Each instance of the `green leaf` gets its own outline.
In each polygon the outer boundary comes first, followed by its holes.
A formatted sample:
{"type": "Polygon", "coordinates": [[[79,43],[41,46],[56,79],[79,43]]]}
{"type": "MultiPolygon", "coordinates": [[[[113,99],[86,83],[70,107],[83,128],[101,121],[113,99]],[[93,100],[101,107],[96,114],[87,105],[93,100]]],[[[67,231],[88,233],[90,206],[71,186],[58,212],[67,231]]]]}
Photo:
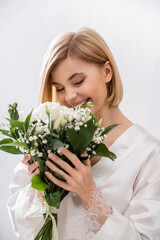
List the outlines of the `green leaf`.
{"type": "Polygon", "coordinates": [[[34,176],[31,181],[31,187],[39,191],[41,191],[45,190],[50,186],[42,180],[40,174],[39,176],[38,174],[34,176]]]}
{"type": "Polygon", "coordinates": [[[52,206],[58,209],[59,209],[60,203],[60,192],[59,191],[55,191],[57,192],[50,193],[44,196],[44,197],[46,201],[49,206],[52,206]]]}
{"type": "Polygon", "coordinates": [[[37,126],[35,125],[31,133],[31,136],[34,136],[36,129],[37,126]]]}
{"type": "Polygon", "coordinates": [[[10,118],[14,120],[18,120],[19,116],[19,114],[17,110],[17,108],[18,104],[17,103],[11,104],[13,105],[9,104],[9,107],[8,112],[10,116],[10,118]]]}
{"type": "Polygon", "coordinates": [[[18,127],[20,129],[24,132],[24,123],[17,120],[10,119],[6,118],[10,123],[16,127],[18,127]]]}
{"type": "Polygon", "coordinates": [[[44,173],[44,169],[46,165],[45,164],[45,160],[41,159],[41,158],[36,156],[35,158],[38,162],[41,173],[44,173]]]}
{"type": "Polygon", "coordinates": [[[4,151],[5,152],[13,154],[22,154],[22,152],[18,149],[16,147],[10,146],[4,146],[4,144],[10,144],[14,141],[13,140],[8,138],[9,139],[4,139],[0,141],[0,150],[4,151]]]}
{"type": "Polygon", "coordinates": [[[65,146],[65,144],[58,139],[55,139],[54,141],[54,145],[53,149],[56,150],[61,147],[65,146]]]}
{"type": "Polygon", "coordinates": [[[0,151],[1,150],[8,153],[13,154],[23,154],[20,150],[15,148],[16,147],[0,147],[0,151]]]}
{"type": "Polygon", "coordinates": [[[56,138],[59,138],[59,135],[53,132],[52,132],[48,135],[50,135],[56,138]]]}
{"type": "Polygon", "coordinates": [[[0,131],[3,135],[11,137],[13,137],[10,133],[10,131],[2,129],[0,129],[0,131]]]}
{"type": "Polygon", "coordinates": [[[87,127],[82,126],[81,128],[80,126],[80,130],[78,136],[79,134],[79,147],[82,148],[87,147],[91,141],[93,137],[94,133],[96,129],[92,119],[91,119],[86,123],[87,125],[87,127]]]}
{"type": "Polygon", "coordinates": [[[25,131],[27,132],[29,124],[33,110],[33,108],[30,113],[26,118],[24,123],[25,131]]]}
{"type": "Polygon", "coordinates": [[[26,143],[20,142],[12,142],[8,143],[5,143],[0,145],[0,147],[13,147],[11,146],[16,147],[16,146],[19,147],[23,147],[28,149],[29,147],[26,143]]]}
{"type": "Polygon", "coordinates": [[[68,128],[67,131],[67,135],[68,137],[74,152],[78,149],[79,145],[79,136],[77,132],[72,128],[73,129],[68,128]]]}
{"type": "Polygon", "coordinates": [[[104,156],[110,158],[111,160],[115,160],[116,158],[116,156],[113,152],[109,151],[105,144],[102,143],[98,144],[95,148],[96,155],[93,156],[104,156]]]}
{"type": "Polygon", "coordinates": [[[80,107],[80,108],[89,107],[93,107],[95,105],[91,102],[87,102],[83,103],[80,107]]]}
{"type": "Polygon", "coordinates": [[[114,124],[112,125],[111,125],[105,128],[102,134],[102,136],[109,133],[109,132],[117,126],[120,124],[114,124]]]}

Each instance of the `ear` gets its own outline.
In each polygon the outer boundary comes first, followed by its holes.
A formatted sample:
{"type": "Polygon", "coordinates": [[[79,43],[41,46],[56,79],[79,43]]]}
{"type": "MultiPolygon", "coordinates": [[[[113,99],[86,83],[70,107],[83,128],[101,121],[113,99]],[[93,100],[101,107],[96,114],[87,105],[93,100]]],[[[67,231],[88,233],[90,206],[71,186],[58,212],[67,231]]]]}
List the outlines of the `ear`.
{"type": "Polygon", "coordinates": [[[103,74],[105,82],[106,83],[110,82],[112,78],[113,74],[113,70],[111,65],[109,61],[106,61],[106,62],[103,67],[103,74]]]}

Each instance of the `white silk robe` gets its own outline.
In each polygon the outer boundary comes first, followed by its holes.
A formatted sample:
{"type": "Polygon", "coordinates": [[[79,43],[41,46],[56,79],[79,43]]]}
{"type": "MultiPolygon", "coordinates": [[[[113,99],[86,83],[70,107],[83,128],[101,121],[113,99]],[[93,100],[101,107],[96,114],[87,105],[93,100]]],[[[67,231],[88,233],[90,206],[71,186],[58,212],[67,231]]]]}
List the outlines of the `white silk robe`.
{"type": "MultiPolygon", "coordinates": [[[[106,200],[112,205],[113,213],[105,222],[98,232],[94,234],[92,240],[160,240],[160,141],[149,134],[143,127],[138,124],[134,124],[123,133],[112,145],[109,150],[115,153],[117,157],[115,161],[102,157],[99,162],[92,167],[92,177],[94,181],[106,200]]],[[[30,188],[30,180],[27,174],[27,167],[21,163],[16,167],[14,180],[10,187],[11,191],[11,196],[8,202],[8,207],[14,230],[17,235],[18,239],[25,240],[33,240],[43,222],[41,206],[36,196],[36,191],[30,188]]],[[[84,208],[78,194],[70,192],[61,203],[58,218],[58,222],[59,240],[87,240],[86,228],[87,228],[84,215],[84,208]]]]}

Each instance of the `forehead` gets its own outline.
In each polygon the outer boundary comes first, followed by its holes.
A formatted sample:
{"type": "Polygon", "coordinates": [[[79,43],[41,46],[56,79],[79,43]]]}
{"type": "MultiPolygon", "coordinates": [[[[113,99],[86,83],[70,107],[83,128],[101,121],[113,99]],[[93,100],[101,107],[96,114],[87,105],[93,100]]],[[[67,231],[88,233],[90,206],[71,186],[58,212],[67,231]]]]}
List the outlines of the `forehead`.
{"type": "Polygon", "coordinates": [[[69,57],[65,59],[55,67],[53,71],[51,72],[52,80],[56,82],[64,79],[68,79],[69,77],[75,73],[84,73],[88,74],[94,70],[92,69],[96,69],[97,67],[97,65],[96,64],[87,62],[78,58],[69,57]]]}

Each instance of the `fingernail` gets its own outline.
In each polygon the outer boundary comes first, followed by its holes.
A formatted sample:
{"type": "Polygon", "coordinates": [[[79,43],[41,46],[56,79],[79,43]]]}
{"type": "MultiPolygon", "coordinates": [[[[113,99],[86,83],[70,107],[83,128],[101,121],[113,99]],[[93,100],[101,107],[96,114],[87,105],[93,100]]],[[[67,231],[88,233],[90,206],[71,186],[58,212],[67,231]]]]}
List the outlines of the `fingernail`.
{"type": "Polygon", "coordinates": [[[50,157],[54,157],[56,155],[53,153],[49,153],[48,156],[50,157]]]}
{"type": "Polygon", "coordinates": [[[87,157],[89,155],[87,153],[83,153],[82,152],[81,157],[87,157]]]}

